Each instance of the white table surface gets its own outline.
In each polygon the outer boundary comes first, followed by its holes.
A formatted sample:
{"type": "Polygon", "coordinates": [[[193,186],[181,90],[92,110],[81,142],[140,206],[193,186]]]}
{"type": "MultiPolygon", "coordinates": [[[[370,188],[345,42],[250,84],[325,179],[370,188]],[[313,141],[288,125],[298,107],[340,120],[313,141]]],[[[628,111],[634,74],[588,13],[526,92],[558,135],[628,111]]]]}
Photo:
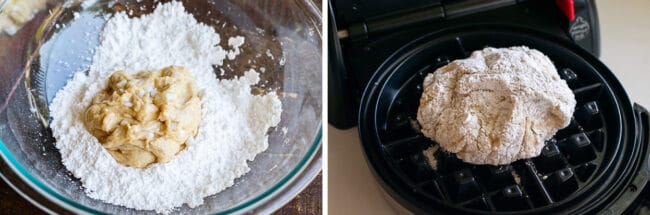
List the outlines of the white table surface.
{"type": "MultiPolygon", "coordinates": [[[[622,83],[632,101],[650,108],[650,12],[650,1],[646,0],[606,1],[602,0],[597,2],[601,32],[601,60],[612,70],[622,83]]],[[[345,130],[339,130],[329,125],[329,187],[328,208],[330,214],[371,214],[375,215],[390,214],[396,214],[393,210],[384,200],[367,166],[361,151],[356,128],[345,130]]]]}

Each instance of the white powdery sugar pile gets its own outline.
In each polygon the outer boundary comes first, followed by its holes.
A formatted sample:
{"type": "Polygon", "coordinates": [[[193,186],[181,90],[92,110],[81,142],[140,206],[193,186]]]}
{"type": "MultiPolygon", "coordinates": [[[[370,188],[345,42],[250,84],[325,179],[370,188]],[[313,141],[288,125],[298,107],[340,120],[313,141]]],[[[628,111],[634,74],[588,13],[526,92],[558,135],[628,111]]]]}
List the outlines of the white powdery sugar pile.
{"type": "Polygon", "coordinates": [[[279,123],[282,109],[278,96],[274,93],[261,96],[252,96],[250,87],[260,80],[258,73],[252,70],[246,72],[244,76],[231,80],[218,80],[213,71],[212,65],[220,66],[228,53],[218,45],[220,40],[219,35],[211,27],[197,22],[190,14],[186,13],[181,3],[172,2],[158,6],[152,14],[139,18],[129,19],[125,13],[116,14],[106,24],[101,36],[101,44],[96,53],[87,76],[81,71],[58,93],[50,106],[52,118],[51,128],[57,141],[56,146],[61,153],[63,163],[82,183],[90,197],[109,203],[142,210],[152,210],[165,213],[185,204],[192,207],[202,204],[204,197],[217,193],[233,185],[234,180],[250,170],[246,163],[268,147],[267,129],[279,123]],[[81,118],[94,95],[105,87],[108,77],[118,69],[133,73],[145,70],[155,70],[171,65],[185,66],[194,78],[201,91],[202,119],[197,135],[186,143],[187,147],[168,163],[155,164],[146,169],[126,167],[119,164],[84,127],[81,118]]]}

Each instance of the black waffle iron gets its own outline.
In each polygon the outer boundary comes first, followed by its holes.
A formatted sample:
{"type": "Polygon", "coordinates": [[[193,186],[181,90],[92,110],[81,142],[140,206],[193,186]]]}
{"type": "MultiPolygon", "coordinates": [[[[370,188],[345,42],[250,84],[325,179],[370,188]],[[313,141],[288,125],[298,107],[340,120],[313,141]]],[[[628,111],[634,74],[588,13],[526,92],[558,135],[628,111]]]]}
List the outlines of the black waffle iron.
{"type": "Polygon", "coordinates": [[[363,149],[369,165],[382,188],[399,204],[414,213],[453,214],[533,213],[538,214],[614,214],[647,212],[650,189],[646,184],[650,176],[648,149],[650,116],[644,108],[631,102],[623,88],[611,71],[597,59],[599,52],[599,33],[595,3],[588,0],[563,1],[475,0],[447,1],[425,0],[330,0],[329,122],[339,128],[358,127],[363,149]],[[431,155],[425,155],[423,150],[437,144],[423,136],[417,128],[416,114],[422,90],[422,81],[425,76],[453,60],[468,57],[471,52],[486,47],[506,47],[523,45],[542,51],[553,61],[560,75],[574,92],[577,102],[576,109],[569,126],[561,130],[547,143],[539,157],[521,160],[505,166],[473,165],[462,162],[452,154],[439,150],[431,155]],[[425,161],[425,156],[433,156],[437,161],[436,171],[425,161]]]}

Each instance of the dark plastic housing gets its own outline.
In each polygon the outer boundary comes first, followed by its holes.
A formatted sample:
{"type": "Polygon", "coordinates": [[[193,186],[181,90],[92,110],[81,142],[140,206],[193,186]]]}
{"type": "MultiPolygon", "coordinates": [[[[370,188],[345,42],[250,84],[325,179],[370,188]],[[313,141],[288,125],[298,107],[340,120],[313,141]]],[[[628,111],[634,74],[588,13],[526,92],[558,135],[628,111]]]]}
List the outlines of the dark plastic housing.
{"type": "Polygon", "coordinates": [[[633,108],[621,85],[607,68],[592,55],[570,42],[525,29],[490,25],[473,25],[428,34],[404,46],[388,58],[377,70],[363,94],[359,118],[359,131],[367,160],[378,180],[393,198],[416,213],[448,213],[452,214],[509,212],[551,214],[589,214],[608,210],[615,214],[622,213],[641,190],[631,191],[630,186],[643,187],[648,179],[648,139],[647,112],[639,106],[633,108]],[[464,163],[453,155],[439,150],[433,155],[437,161],[437,167],[430,167],[422,151],[437,144],[423,136],[417,128],[416,114],[422,90],[422,81],[425,76],[451,60],[468,57],[471,52],[486,47],[508,47],[522,45],[539,50],[553,61],[561,77],[568,82],[576,97],[577,105],[570,125],[560,131],[548,142],[541,155],[536,158],[521,160],[505,166],[473,165],[464,163]]]}

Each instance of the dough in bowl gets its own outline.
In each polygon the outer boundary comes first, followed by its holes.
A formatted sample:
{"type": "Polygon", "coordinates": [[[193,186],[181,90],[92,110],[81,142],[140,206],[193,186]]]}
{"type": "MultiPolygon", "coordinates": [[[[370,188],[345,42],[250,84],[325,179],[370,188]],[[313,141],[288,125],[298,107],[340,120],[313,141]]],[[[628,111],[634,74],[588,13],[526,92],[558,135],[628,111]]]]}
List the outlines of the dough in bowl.
{"type": "Polygon", "coordinates": [[[469,163],[499,165],[508,164],[517,160],[538,156],[545,144],[558,130],[567,126],[570,122],[576,103],[573,93],[564,80],[560,79],[556,69],[550,59],[539,51],[524,46],[505,48],[487,48],[473,52],[469,58],[456,60],[426,76],[423,83],[423,91],[417,115],[417,119],[421,126],[423,134],[437,142],[444,150],[454,153],[462,160],[469,163]]]}

